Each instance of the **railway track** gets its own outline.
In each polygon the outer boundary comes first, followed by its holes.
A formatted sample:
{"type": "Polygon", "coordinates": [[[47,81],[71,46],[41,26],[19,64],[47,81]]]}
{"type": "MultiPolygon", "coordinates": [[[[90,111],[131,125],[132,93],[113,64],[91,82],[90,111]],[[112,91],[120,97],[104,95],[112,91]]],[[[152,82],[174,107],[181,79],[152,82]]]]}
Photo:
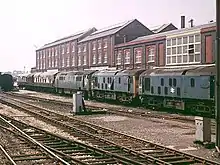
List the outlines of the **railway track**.
{"type": "Polygon", "coordinates": [[[14,164],[12,165],[21,164],[34,164],[38,163],[42,164],[64,164],[68,165],[69,163],[64,160],[57,155],[46,148],[39,143],[39,142],[35,141],[29,136],[21,130],[1,116],[0,115],[0,120],[1,140],[0,139],[1,143],[2,144],[4,140],[4,145],[0,145],[0,151],[4,156],[1,161],[2,161],[6,164],[14,164]]]}
{"type": "MultiPolygon", "coordinates": [[[[108,165],[115,164],[122,164],[124,165],[141,164],[116,154],[112,154],[108,152],[91,146],[77,141],[73,141],[59,136],[37,128],[24,123],[5,116],[4,117],[0,116],[0,119],[8,123],[18,130],[22,135],[26,137],[32,141],[39,144],[43,149],[55,157],[52,159],[57,159],[57,162],[52,163],[70,165],[70,164],[85,165],[93,165],[110,164],[108,165]]],[[[18,155],[11,157],[6,153],[7,156],[13,165],[19,164],[15,162],[23,163],[21,161],[35,160],[50,158],[52,157],[39,156],[38,152],[34,158],[32,155],[18,155]]],[[[48,164],[48,162],[37,162],[40,163],[48,164]]]]}
{"type": "MultiPolygon", "coordinates": [[[[113,114],[131,117],[140,118],[147,118],[147,119],[151,118],[155,118],[171,120],[175,121],[186,122],[194,124],[195,122],[196,121],[192,118],[187,117],[182,115],[177,115],[175,114],[173,115],[165,113],[161,114],[162,113],[155,113],[157,112],[152,113],[152,111],[142,110],[135,111],[133,110],[128,110],[128,108],[115,108],[111,107],[106,109],[108,113],[113,114]]],[[[65,106],[71,109],[72,105],[72,103],[70,102],[66,102],[58,100],[55,100],[37,97],[35,96],[31,96],[14,93],[6,93],[9,95],[13,97],[30,99],[48,103],[53,104],[59,105],[61,106],[65,106]]],[[[90,105],[86,105],[87,110],[90,111],[91,111],[99,109],[103,109],[98,106],[90,105]]]]}
{"type": "Polygon", "coordinates": [[[220,164],[220,163],[209,160],[196,156],[189,154],[184,153],[177,150],[172,149],[140,139],[118,132],[86,122],[76,118],[68,116],[63,115],[53,111],[46,109],[21,101],[13,99],[10,99],[6,97],[2,97],[1,102],[24,111],[32,115],[38,116],[40,118],[57,126],[58,125],[68,131],[73,135],[79,139],[85,141],[89,142],[94,145],[104,150],[112,153],[116,153],[127,158],[131,158],[136,161],[139,161],[139,163],[154,164],[216,164],[220,164]]]}

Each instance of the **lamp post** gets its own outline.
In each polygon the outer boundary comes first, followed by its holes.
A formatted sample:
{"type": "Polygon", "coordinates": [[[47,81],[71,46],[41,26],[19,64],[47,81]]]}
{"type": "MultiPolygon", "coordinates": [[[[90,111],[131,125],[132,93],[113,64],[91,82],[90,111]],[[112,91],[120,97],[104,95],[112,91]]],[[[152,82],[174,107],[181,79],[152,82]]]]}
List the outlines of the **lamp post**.
{"type": "Polygon", "coordinates": [[[216,33],[216,147],[219,152],[220,146],[220,0],[216,0],[216,20],[217,24],[216,33]]]}

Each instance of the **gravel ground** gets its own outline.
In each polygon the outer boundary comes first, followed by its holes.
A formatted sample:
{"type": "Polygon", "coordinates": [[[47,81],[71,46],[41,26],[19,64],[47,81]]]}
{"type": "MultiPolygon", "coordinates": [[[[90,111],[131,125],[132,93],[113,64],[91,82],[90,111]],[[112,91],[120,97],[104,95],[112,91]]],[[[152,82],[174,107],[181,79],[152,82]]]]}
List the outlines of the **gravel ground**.
{"type": "MultiPolygon", "coordinates": [[[[54,125],[49,124],[37,119],[34,117],[30,116],[30,115],[15,109],[7,106],[0,103],[0,114],[6,115],[12,117],[17,120],[29,124],[29,125],[34,126],[46,131],[51,132],[55,134],[59,134],[61,136],[74,140],[82,142],[84,141],[79,140],[75,137],[69,134],[63,130],[53,126],[54,125]]],[[[84,143],[86,143],[85,141],[84,143]]]]}
{"type": "MultiPolygon", "coordinates": [[[[207,158],[211,160],[215,160],[220,162],[220,159],[215,157],[214,149],[210,150],[194,144],[193,142],[195,139],[195,125],[180,122],[167,120],[157,119],[152,119],[154,118],[148,120],[144,119],[137,119],[126,117],[110,115],[94,115],[92,116],[77,116],[84,120],[89,121],[102,126],[134,136],[140,138],[169,147],[188,153],[194,154],[203,157],[207,158]]],[[[21,91],[18,93],[22,94],[21,93],[39,97],[46,98],[55,99],[65,101],[71,101],[71,98],[66,98],[58,96],[55,96],[51,94],[47,94],[29,91],[21,91]]],[[[101,107],[106,107],[106,104],[101,103],[92,103],[94,104],[104,105],[101,107]]],[[[86,102],[86,104],[93,104],[90,102],[86,102]]],[[[213,135],[212,139],[214,142],[215,138],[213,135]]],[[[69,110],[65,110],[63,111],[69,112],[69,110]]]]}

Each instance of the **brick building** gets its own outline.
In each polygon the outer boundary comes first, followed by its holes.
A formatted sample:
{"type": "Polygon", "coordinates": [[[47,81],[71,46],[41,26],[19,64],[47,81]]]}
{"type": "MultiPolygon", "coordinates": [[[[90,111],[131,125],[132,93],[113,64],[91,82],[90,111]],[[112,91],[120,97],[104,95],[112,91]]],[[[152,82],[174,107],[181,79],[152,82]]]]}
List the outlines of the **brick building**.
{"type": "Polygon", "coordinates": [[[215,23],[209,23],[202,25],[188,28],[182,27],[181,29],[171,30],[168,29],[168,31],[150,35],[139,37],[136,39],[126,43],[120,44],[115,46],[115,52],[116,66],[123,69],[130,68],[148,68],[152,66],[175,66],[203,64],[212,63],[214,62],[215,55],[214,54],[215,47],[214,43],[215,37],[215,23]]]}
{"type": "Polygon", "coordinates": [[[109,27],[96,31],[85,38],[79,42],[78,47],[78,69],[88,68],[109,67],[114,67],[115,65],[114,52],[114,48],[116,44],[118,44],[128,42],[140,36],[148,35],[154,33],[151,31],[137,20],[135,19],[133,20],[122,23],[109,27]]]}
{"type": "Polygon", "coordinates": [[[52,70],[56,69],[61,70],[72,70],[77,68],[77,46],[78,42],[92,33],[97,30],[95,28],[91,28],[91,29],[85,31],[79,32],[70,36],[60,39],[50,43],[46,44],[42,47],[41,48],[36,50],[36,70],[37,72],[42,71],[52,70]]]}
{"type": "Polygon", "coordinates": [[[87,31],[81,32],[68,37],[66,37],[45,45],[36,51],[36,65],[37,71],[45,71],[53,69],[64,70],[76,70],[87,69],[93,67],[111,67],[115,66],[114,51],[114,46],[121,43],[128,42],[138,37],[146,35],[153,34],[153,32],[146,27],[141,23],[135,19],[133,20],[127,21],[116,25],[99,30],[93,28],[87,31]]]}

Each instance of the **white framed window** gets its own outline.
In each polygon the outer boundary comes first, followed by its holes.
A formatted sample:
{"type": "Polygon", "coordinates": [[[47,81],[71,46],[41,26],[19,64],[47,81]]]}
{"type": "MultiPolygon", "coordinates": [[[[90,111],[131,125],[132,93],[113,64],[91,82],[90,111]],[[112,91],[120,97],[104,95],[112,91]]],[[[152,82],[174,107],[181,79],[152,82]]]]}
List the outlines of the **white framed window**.
{"type": "Polygon", "coordinates": [[[52,60],[48,59],[48,64],[50,68],[51,66],[51,61],[52,60]]]}
{"type": "Polygon", "coordinates": [[[81,51],[81,47],[79,45],[78,47],[78,53],[82,52],[81,51]]]}
{"type": "Polygon", "coordinates": [[[73,56],[72,59],[72,66],[75,66],[75,56],[73,56]]]}
{"type": "Polygon", "coordinates": [[[105,52],[104,50],[104,63],[107,63],[108,61],[108,56],[106,55],[108,55],[106,50],[105,52]]]}
{"type": "Polygon", "coordinates": [[[100,50],[98,53],[98,64],[102,63],[102,54],[100,50]]]}
{"type": "Polygon", "coordinates": [[[58,67],[58,59],[56,57],[55,62],[55,67],[58,67]]]}
{"type": "Polygon", "coordinates": [[[81,56],[78,56],[78,66],[81,66],[81,56]]]}
{"type": "Polygon", "coordinates": [[[51,67],[54,67],[54,60],[52,58],[51,64],[52,62],[51,67]]]}
{"type": "Polygon", "coordinates": [[[124,64],[125,63],[126,64],[130,64],[130,50],[124,50],[125,60],[124,64]]]}
{"type": "Polygon", "coordinates": [[[48,52],[48,57],[50,57],[51,56],[50,51],[50,47],[47,52],[48,52]]]}
{"type": "Polygon", "coordinates": [[[75,52],[75,45],[76,44],[72,43],[72,52],[75,52]]]}
{"type": "Polygon", "coordinates": [[[116,58],[117,56],[116,61],[116,65],[120,65],[122,61],[121,57],[122,59],[122,51],[118,51],[118,52],[119,53],[115,52],[117,54],[116,58]]]}
{"type": "Polygon", "coordinates": [[[70,59],[69,54],[67,57],[66,66],[69,67],[70,65],[70,59]]]}
{"type": "Polygon", "coordinates": [[[92,64],[96,64],[96,54],[97,53],[93,52],[92,64]]]}
{"type": "Polygon", "coordinates": [[[65,60],[63,56],[62,58],[62,67],[66,66],[65,65],[65,60]]]}
{"type": "Polygon", "coordinates": [[[106,48],[107,48],[107,39],[104,39],[103,43],[103,47],[106,48]]]}
{"type": "Polygon", "coordinates": [[[96,50],[96,42],[92,42],[92,50],[96,50]]]}
{"type": "Polygon", "coordinates": [[[62,54],[66,53],[65,52],[65,47],[66,46],[62,45],[62,54]]]}
{"type": "Polygon", "coordinates": [[[83,58],[83,65],[86,65],[87,64],[87,60],[86,57],[88,56],[84,55],[83,58]]]}
{"type": "Polygon", "coordinates": [[[140,48],[135,48],[134,51],[135,59],[135,63],[141,63],[142,59],[141,61],[142,55],[142,49],[140,48]]]}
{"type": "Polygon", "coordinates": [[[58,54],[58,47],[56,47],[55,50],[55,56],[59,55],[58,54]]]}
{"type": "Polygon", "coordinates": [[[147,49],[148,53],[147,52],[148,56],[148,62],[154,62],[155,60],[154,61],[155,57],[155,48],[153,47],[151,47],[147,49]]]}
{"type": "Polygon", "coordinates": [[[83,48],[83,52],[86,52],[86,45],[84,45],[83,48]]]}
{"type": "Polygon", "coordinates": [[[166,45],[167,43],[166,52],[166,63],[167,65],[186,64],[191,64],[200,63],[201,61],[201,35],[199,34],[191,34],[193,35],[184,36],[176,38],[173,38],[167,39],[166,45]]]}
{"type": "Polygon", "coordinates": [[[69,44],[66,44],[66,53],[69,53],[70,51],[70,49],[69,44]]]}
{"type": "Polygon", "coordinates": [[[100,39],[98,42],[98,49],[101,49],[102,47],[102,43],[100,39]]]}

